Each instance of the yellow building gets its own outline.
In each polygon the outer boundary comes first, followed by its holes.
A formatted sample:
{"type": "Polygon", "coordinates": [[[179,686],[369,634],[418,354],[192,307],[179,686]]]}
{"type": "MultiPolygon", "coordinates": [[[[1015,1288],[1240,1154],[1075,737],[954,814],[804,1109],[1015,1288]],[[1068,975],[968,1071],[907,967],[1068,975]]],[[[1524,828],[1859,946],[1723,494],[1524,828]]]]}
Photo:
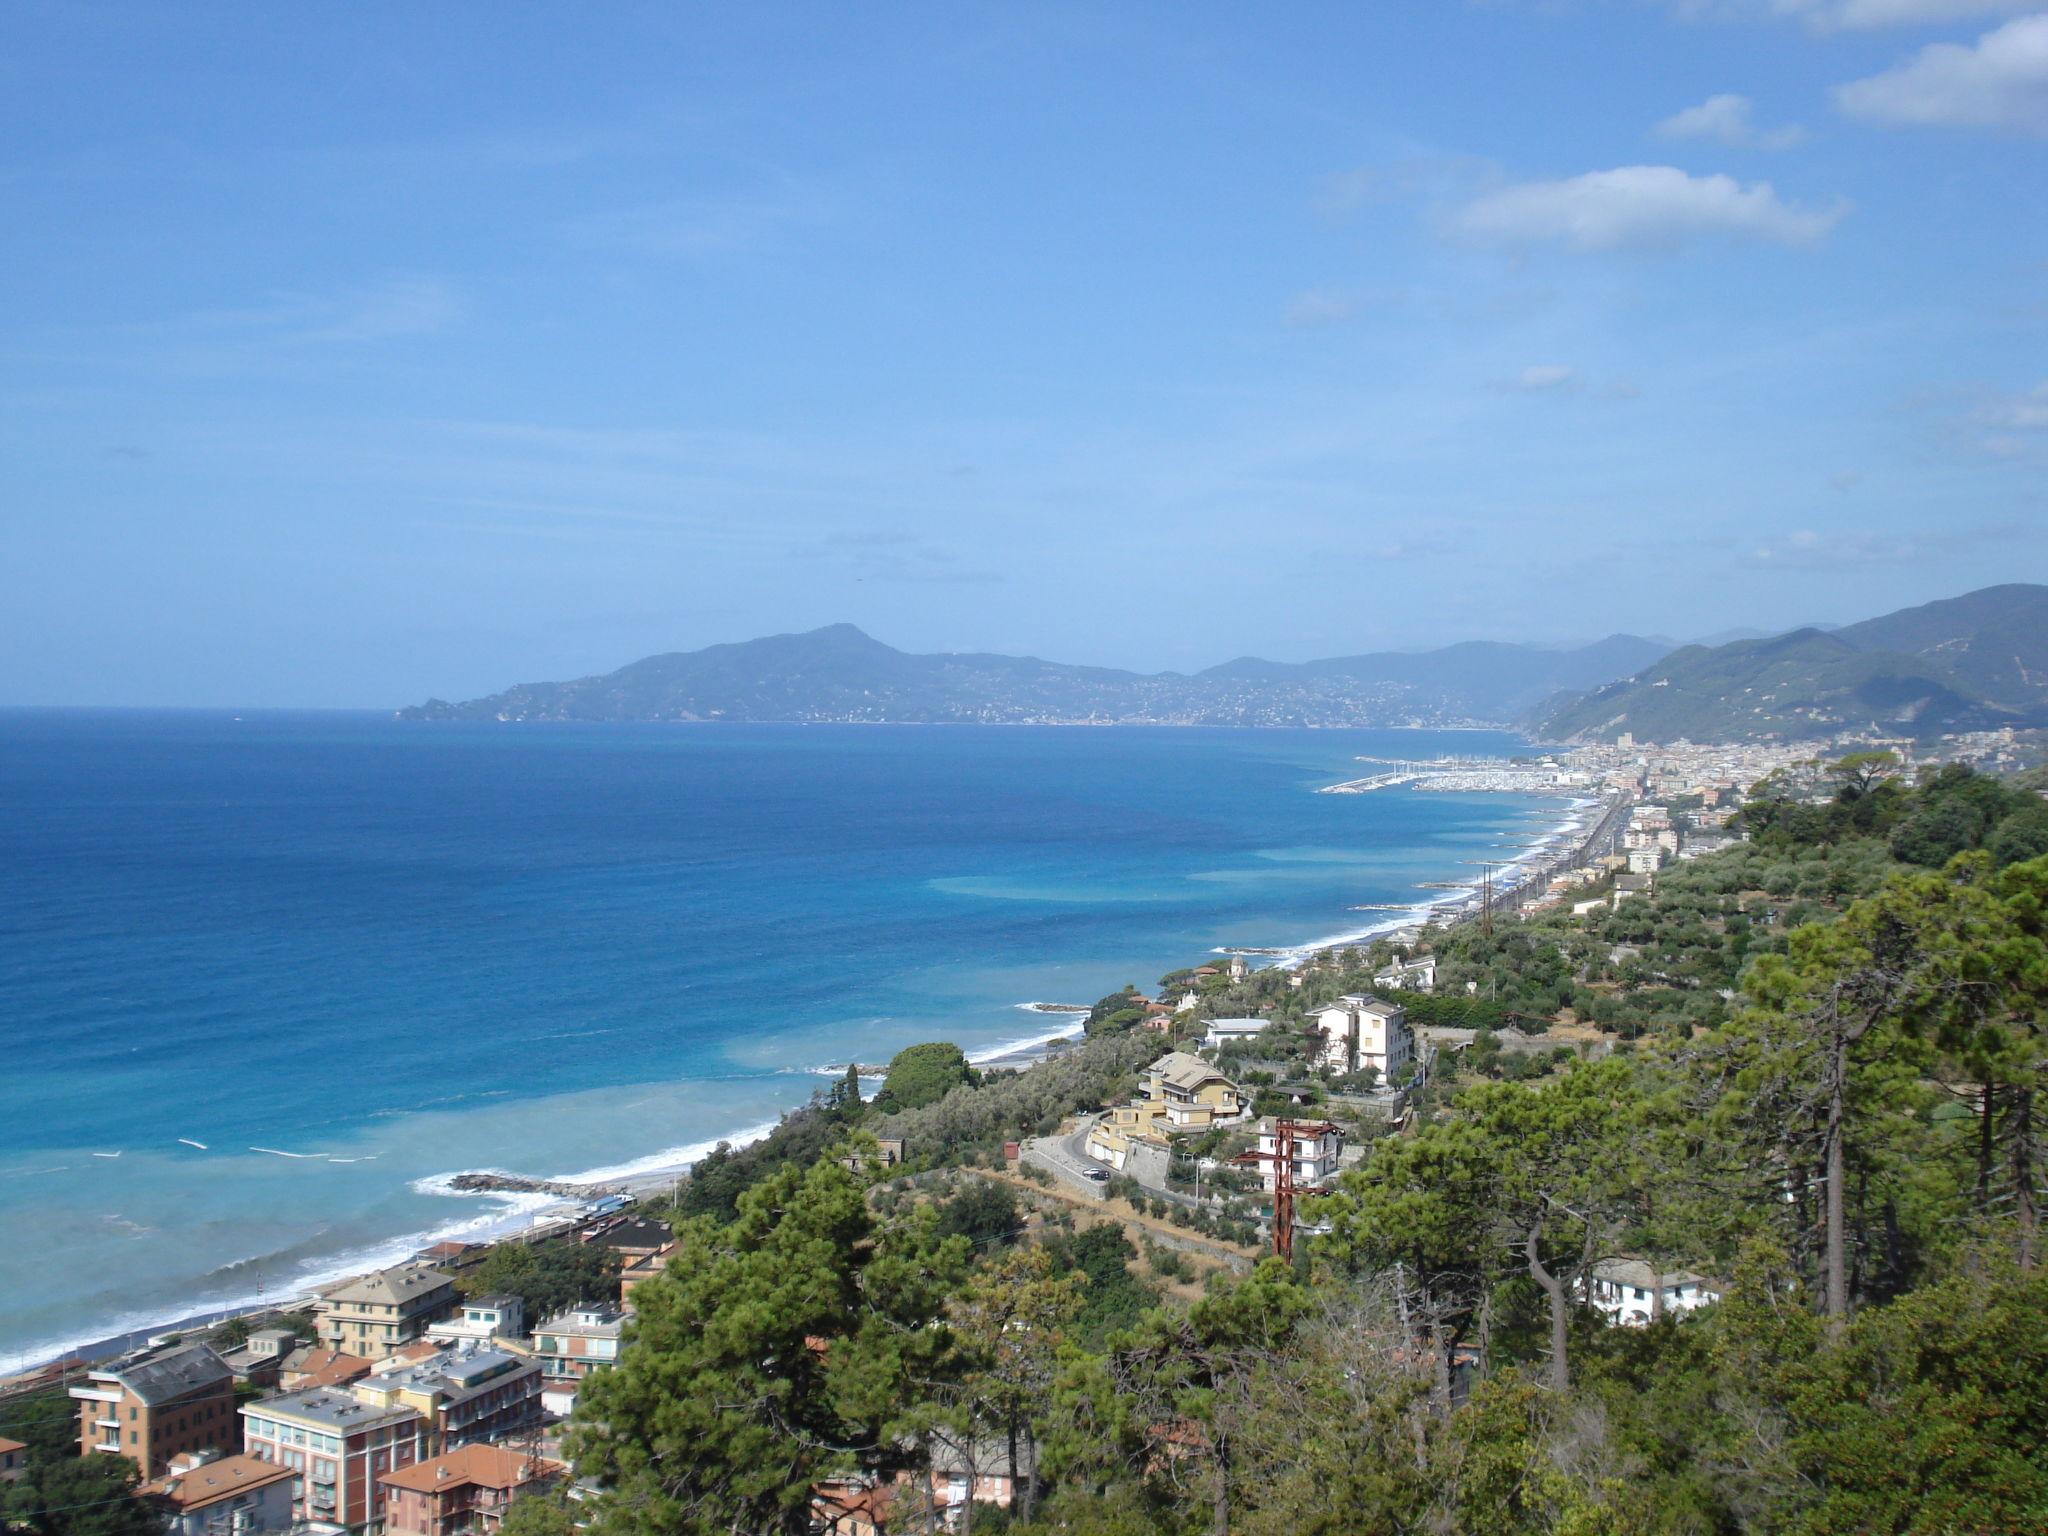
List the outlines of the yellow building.
{"type": "Polygon", "coordinates": [[[1166,1132],[1205,1131],[1214,1125],[1243,1118],[1248,1104],[1241,1090],[1222,1073],[1199,1058],[1184,1052],[1172,1052],[1147,1068],[1134,1109],[1150,1113],[1153,1125],[1166,1132]]]}
{"type": "Polygon", "coordinates": [[[423,1264],[413,1263],[362,1276],[325,1291],[313,1309],[321,1342],[329,1348],[373,1361],[385,1359],[403,1346],[422,1338],[430,1325],[456,1310],[459,1300],[453,1283],[446,1275],[423,1264]]]}
{"type": "Polygon", "coordinates": [[[1146,1069],[1137,1098],[1107,1111],[1091,1130],[1085,1147],[1088,1155],[1120,1171],[1127,1167],[1132,1150],[1141,1143],[1166,1148],[1172,1136],[1184,1132],[1197,1133],[1244,1118],[1248,1103],[1242,1091],[1223,1074],[1191,1054],[1173,1051],[1146,1069]]]}

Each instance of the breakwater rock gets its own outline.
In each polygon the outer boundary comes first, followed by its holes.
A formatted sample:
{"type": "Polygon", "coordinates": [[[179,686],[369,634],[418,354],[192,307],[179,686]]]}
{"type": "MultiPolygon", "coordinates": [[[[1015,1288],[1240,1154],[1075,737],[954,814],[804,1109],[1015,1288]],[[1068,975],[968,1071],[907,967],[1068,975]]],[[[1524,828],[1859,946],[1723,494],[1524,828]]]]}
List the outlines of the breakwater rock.
{"type": "Polygon", "coordinates": [[[625,1192],[615,1186],[596,1183],[578,1183],[527,1178],[522,1176],[492,1172],[464,1172],[448,1180],[452,1189],[464,1192],[545,1194],[574,1199],[597,1198],[625,1192]]]}

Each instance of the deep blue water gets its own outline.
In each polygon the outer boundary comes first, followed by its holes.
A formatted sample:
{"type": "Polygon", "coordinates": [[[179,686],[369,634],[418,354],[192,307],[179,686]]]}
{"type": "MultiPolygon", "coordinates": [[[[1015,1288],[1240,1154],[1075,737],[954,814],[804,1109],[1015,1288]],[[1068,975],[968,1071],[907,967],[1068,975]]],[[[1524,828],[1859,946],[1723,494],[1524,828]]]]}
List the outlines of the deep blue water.
{"type": "Polygon", "coordinates": [[[977,1051],[1048,1028],[1017,1003],[1087,1000],[1231,944],[1293,944],[1366,926],[1348,904],[1404,900],[1525,827],[1526,800],[1401,792],[1319,797],[1313,788],[1356,773],[1354,755],[1508,751],[1513,738],[1476,733],[998,728],[416,726],[365,715],[4,712],[0,725],[0,1359],[258,1294],[288,1294],[338,1266],[410,1250],[427,1234],[505,1214],[502,1205],[416,1189],[416,1180],[478,1166],[553,1176],[623,1166],[755,1125],[813,1091],[815,1068],[942,1036],[977,1051]]]}

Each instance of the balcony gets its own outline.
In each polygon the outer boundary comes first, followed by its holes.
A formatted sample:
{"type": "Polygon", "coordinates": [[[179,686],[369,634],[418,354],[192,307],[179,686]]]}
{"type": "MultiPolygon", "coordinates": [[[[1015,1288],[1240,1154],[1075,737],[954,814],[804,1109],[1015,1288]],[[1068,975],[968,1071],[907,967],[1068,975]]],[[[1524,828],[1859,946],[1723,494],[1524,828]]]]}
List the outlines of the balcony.
{"type": "Polygon", "coordinates": [[[93,1388],[74,1386],[69,1389],[69,1395],[76,1400],[117,1404],[122,1401],[122,1393],[119,1389],[93,1388]]]}

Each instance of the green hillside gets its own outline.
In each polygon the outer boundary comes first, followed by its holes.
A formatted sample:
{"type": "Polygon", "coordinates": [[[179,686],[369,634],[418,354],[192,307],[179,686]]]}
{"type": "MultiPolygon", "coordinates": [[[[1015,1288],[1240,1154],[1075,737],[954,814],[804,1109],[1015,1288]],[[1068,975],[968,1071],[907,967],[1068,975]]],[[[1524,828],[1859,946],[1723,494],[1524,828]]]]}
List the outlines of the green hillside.
{"type": "Polygon", "coordinates": [[[1809,628],[1766,639],[1681,648],[1629,678],[1590,691],[1560,695],[1534,711],[1526,723],[1537,733],[1552,739],[1612,740],[1622,733],[1653,741],[1819,738],[1858,728],[1928,737],[1956,731],[2048,724],[2048,587],[2015,583],[1909,609],[1829,632],[1809,628]]]}

